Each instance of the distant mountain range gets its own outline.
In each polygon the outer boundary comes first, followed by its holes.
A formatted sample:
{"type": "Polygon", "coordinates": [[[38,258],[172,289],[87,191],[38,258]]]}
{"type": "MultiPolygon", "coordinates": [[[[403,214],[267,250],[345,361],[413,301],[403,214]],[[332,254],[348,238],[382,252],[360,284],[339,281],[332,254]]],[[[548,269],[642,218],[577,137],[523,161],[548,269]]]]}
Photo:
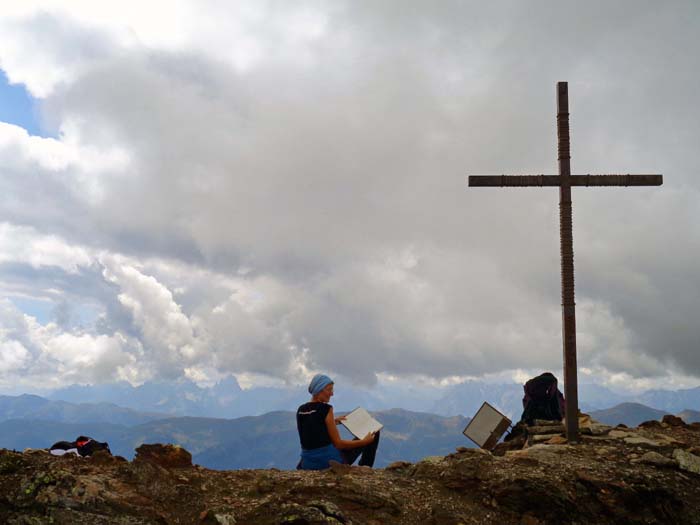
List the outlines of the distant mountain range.
{"type": "MultiPolygon", "coordinates": [[[[309,396],[303,387],[276,387],[242,389],[233,376],[209,388],[203,388],[190,381],[151,382],[135,387],[126,382],[101,385],[76,385],[50,392],[46,395],[0,396],[0,447],[22,449],[29,447],[44,448],[59,440],[71,440],[83,433],[108,443],[116,454],[131,457],[135,448],[142,443],[168,442],[181,444],[193,453],[195,462],[211,468],[227,469],[250,468],[292,468],[297,462],[299,447],[293,412],[309,396]]],[[[363,389],[338,384],[333,402],[337,413],[362,406],[375,413],[385,426],[376,465],[385,465],[397,459],[414,461],[428,455],[444,455],[460,445],[472,446],[460,432],[485,400],[517,422],[522,411],[523,385],[468,381],[441,389],[411,384],[399,386],[390,382],[363,389]]],[[[700,421],[700,388],[672,391],[654,390],[635,396],[626,396],[597,385],[579,384],[580,408],[600,421],[613,425],[620,423],[635,426],[644,420],[658,419],[665,413],[679,414],[688,421],[700,421]]]]}
{"type": "MultiPolygon", "coordinates": [[[[208,417],[233,418],[252,415],[259,415],[274,411],[295,410],[297,406],[307,401],[309,396],[304,387],[261,387],[242,389],[234,377],[231,376],[209,388],[203,388],[193,382],[185,380],[169,382],[148,382],[136,387],[126,382],[97,385],[74,385],[47,393],[44,397],[75,403],[92,402],[114,403],[133,410],[153,412],[182,416],[192,415],[208,417]]],[[[336,396],[333,401],[337,409],[350,411],[360,405],[372,411],[398,407],[414,411],[429,412],[439,395],[433,388],[387,387],[380,385],[372,389],[360,389],[340,384],[336,388],[336,396]]]]}
{"type": "Polygon", "coordinates": [[[592,418],[603,423],[614,426],[618,424],[622,423],[630,427],[635,427],[644,421],[655,420],[659,420],[668,412],[656,409],[637,403],[622,403],[608,409],[589,412],[592,418]]]}
{"type": "Polygon", "coordinates": [[[685,410],[677,414],[680,417],[687,423],[700,422],[700,411],[692,410],[685,410]]]}
{"type": "MultiPolygon", "coordinates": [[[[432,405],[430,412],[442,415],[451,415],[455,414],[474,415],[484,401],[488,402],[514,421],[519,420],[523,410],[522,400],[524,393],[523,385],[514,383],[508,384],[495,384],[478,381],[468,381],[446,388],[442,397],[432,405]]],[[[579,389],[579,401],[581,410],[585,412],[602,408],[606,408],[629,400],[627,398],[599,385],[587,384],[580,384],[579,389]]]]}
{"type": "MultiPolygon", "coordinates": [[[[233,419],[190,417],[171,417],[161,414],[145,414],[108,404],[75,404],[51,401],[35,396],[0,396],[0,448],[16,449],[33,448],[48,448],[56,441],[73,440],[79,435],[88,435],[100,441],[107,441],[113,453],[129,458],[133,456],[135,448],[144,443],[174,443],[182,446],[192,453],[194,462],[206,467],[216,469],[268,468],[292,469],[299,459],[299,444],[294,412],[286,411],[271,412],[260,416],[250,416],[233,419]]],[[[427,455],[445,455],[454,451],[457,446],[474,446],[461,433],[469,420],[461,416],[447,417],[398,409],[374,412],[374,416],[384,424],[376,464],[379,468],[397,460],[416,461],[427,455]]],[[[341,426],[341,432],[347,440],[352,438],[341,426]]]]}
{"type": "MultiPolygon", "coordinates": [[[[304,387],[261,387],[242,389],[232,376],[209,388],[203,388],[190,381],[148,382],[135,387],[126,382],[98,385],[76,385],[49,392],[43,396],[52,400],[76,403],[112,403],[135,411],[185,416],[230,418],[293,410],[309,398],[304,387]]],[[[467,417],[474,415],[483,402],[487,401],[513,420],[518,421],[522,412],[523,386],[515,383],[496,384],[473,380],[440,389],[421,386],[381,384],[365,389],[338,384],[333,402],[338,410],[351,410],[360,405],[374,411],[396,408],[445,416],[461,415],[467,417]]],[[[686,410],[700,410],[700,387],[676,391],[664,390],[648,391],[638,395],[623,395],[600,385],[581,383],[579,387],[579,401],[581,410],[585,412],[604,410],[623,403],[638,403],[673,414],[686,410]]]]}
{"type": "MultiPolygon", "coordinates": [[[[459,414],[474,415],[483,402],[487,401],[514,421],[519,420],[522,413],[523,386],[516,384],[493,384],[477,381],[469,381],[448,387],[444,394],[433,406],[430,412],[443,415],[459,414]]],[[[676,414],[686,410],[693,412],[700,409],[700,387],[675,391],[665,390],[651,390],[638,395],[625,395],[617,393],[603,386],[583,383],[579,385],[579,406],[582,411],[591,414],[624,404],[634,404],[652,407],[663,414],[676,414]]],[[[654,415],[645,419],[657,419],[654,415]]]]}
{"type": "MultiPolygon", "coordinates": [[[[294,411],[274,411],[261,415],[228,419],[204,417],[174,417],[162,412],[144,412],[108,403],[74,403],[46,399],[39,396],[26,394],[19,396],[0,396],[0,448],[18,449],[31,448],[46,448],[56,441],[71,440],[82,434],[109,443],[113,453],[131,458],[136,447],[143,443],[173,443],[182,445],[192,453],[194,462],[213,469],[269,468],[291,469],[297,464],[299,447],[294,411]]],[[[461,433],[470,419],[460,416],[448,416],[397,409],[374,411],[374,416],[384,424],[376,466],[382,467],[396,460],[416,461],[425,456],[449,454],[458,446],[474,446],[461,433]]],[[[594,419],[612,425],[623,423],[632,427],[646,420],[659,419],[668,412],[637,403],[625,402],[608,409],[589,411],[594,419]]],[[[484,397],[493,396],[494,389],[482,390],[472,383],[449,392],[453,396],[466,396],[462,405],[475,412],[484,397]]],[[[519,402],[519,394],[512,390],[502,389],[499,398],[490,398],[494,405],[519,402]]],[[[688,422],[700,421],[700,411],[688,409],[676,412],[688,422]]],[[[451,397],[447,396],[441,406],[448,411],[451,397]]],[[[345,438],[351,437],[340,427],[345,438]]]]}
{"type": "Polygon", "coordinates": [[[168,414],[161,413],[141,412],[131,409],[121,407],[111,403],[82,403],[76,404],[63,401],[53,401],[34,395],[24,394],[20,396],[0,396],[0,421],[11,419],[21,419],[44,420],[66,423],[83,423],[87,422],[120,424],[130,426],[168,417],[168,414]]]}
{"type": "Polygon", "coordinates": [[[689,389],[683,389],[675,391],[661,390],[650,390],[630,400],[665,411],[668,413],[677,413],[686,409],[696,410],[700,410],[700,387],[689,389]]]}
{"type": "MultiPolygon", "coordinates": [[[[630,427],[634,427],[645,421],[654,420],[661,420],[663,416],[672,412],[664,410],[660,410],[638,403],[622,403],[608,409],[595,411],[591,411],[590,414],[595,420],[611,425],[615,425],[622,423],[630,427]]],[[[673,414],[680,417],[687,423],[700,422],[700,411],[687,409],[673,414]]]]}

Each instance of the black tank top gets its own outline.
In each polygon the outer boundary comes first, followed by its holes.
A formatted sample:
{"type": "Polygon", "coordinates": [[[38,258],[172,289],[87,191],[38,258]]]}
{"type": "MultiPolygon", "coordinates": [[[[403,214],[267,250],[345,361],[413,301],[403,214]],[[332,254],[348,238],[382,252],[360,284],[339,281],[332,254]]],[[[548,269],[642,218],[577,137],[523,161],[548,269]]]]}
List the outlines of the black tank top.
{"type": "Polygon", "coordinates": [[[298,431],[302,448],[308,450],[314,449],[326,446],[332,443],[326,426],[325,419],[332,406],[326,403],[320,402],[311,402],[301,405],[298,409],[296,415],[298,431]]]}

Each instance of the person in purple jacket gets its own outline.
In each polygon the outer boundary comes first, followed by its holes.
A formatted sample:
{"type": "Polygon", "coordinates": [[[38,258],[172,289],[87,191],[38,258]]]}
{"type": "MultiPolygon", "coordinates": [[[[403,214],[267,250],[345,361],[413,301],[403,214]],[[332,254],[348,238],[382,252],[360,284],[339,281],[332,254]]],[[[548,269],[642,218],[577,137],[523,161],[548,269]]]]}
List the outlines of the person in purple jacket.
{"type": "Polygon", "coordinates": [[[363,439],[345,440],[341,438],[337,426],[345,417],[335,418],[332,407],[329,402],[334,393],[334,383],[327,375],[317,374],[312,379],[309,385],[308,390],[312,397],[310,401],[300,406],[296,412],[297,425],[301,446],[301,458],[296,468],[306,470],[322,470],[330,467],[330,461],[351,465],[360,456],[359,466],[373,466],[379,439],[379,432],[367,434],[363,439]]]}

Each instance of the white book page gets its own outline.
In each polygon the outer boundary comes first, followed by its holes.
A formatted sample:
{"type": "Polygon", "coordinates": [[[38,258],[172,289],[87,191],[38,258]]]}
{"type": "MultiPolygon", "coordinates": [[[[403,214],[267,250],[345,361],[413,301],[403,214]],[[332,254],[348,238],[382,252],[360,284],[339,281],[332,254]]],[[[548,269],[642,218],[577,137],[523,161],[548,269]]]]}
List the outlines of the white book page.
{"type": "Polygon", "coordinates": [[[345,416],[346,419],[341,422],[354,436],[360,439],[364,438],[369,433],[379,431],[383,426],[380,422],[375,419],[363,408],[359,407],[345,416]]]}

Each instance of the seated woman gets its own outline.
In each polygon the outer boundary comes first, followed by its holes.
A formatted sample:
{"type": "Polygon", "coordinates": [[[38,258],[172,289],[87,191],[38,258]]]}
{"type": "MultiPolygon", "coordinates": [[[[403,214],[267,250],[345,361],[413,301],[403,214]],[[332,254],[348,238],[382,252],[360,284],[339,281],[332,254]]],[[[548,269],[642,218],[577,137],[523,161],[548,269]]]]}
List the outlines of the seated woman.
{"type": "Polygon", "coordinates": [[[300,406],[297,411],[297,425],[302,449],[301,458],[297,468],[307,470],[319,470],[329,468],[331,461],[350,465],[360,456],[359,466],[373,466],[379,439],[379,432],[367,434],[363,439],[345,440],[341,438],[336,427],[345,417],[334,418],[333,407],[327,403],[333,395],[334,382],[327,376],[322,374],[317,374],[311,381],[308,390],[312,396],[311,401],[300,406]]]}

